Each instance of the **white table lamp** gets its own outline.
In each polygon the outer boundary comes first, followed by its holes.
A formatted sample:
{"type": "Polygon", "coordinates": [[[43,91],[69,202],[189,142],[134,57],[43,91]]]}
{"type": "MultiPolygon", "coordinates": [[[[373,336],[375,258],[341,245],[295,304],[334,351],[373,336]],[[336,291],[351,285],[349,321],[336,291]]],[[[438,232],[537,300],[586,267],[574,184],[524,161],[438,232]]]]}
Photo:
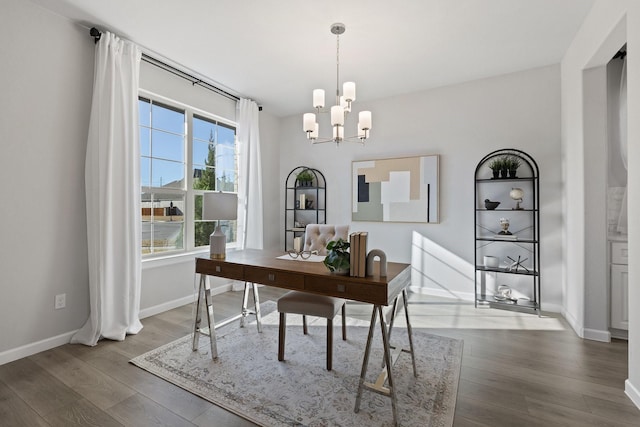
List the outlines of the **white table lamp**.
{"type": "Polygon", "coordinates": [[[206,221],[218,221],[215,231],[210,236],[210,259],[225,259],[226,251],[226,236],[222,231],[220,225],[220,220],[233,220],[237,219],[237,205],[238,201],[237,194],[233,193],[213,192],[206,192],[203,197],[203,204],[202,219],[206,221]]]}

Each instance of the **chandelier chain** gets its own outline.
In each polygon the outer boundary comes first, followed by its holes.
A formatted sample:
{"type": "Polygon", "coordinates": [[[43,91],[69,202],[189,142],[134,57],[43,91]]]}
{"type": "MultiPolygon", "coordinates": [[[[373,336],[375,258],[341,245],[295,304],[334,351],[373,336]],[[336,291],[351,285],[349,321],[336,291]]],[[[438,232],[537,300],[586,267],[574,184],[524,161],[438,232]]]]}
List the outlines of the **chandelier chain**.
{"type": "Polygon", "coordinates": [[[336,102],[338,106],[340,104],[340,100],[339,83],[340,82],[339,69],[340,64],[339,63],[339,50],[340,46],[339,39],[339,34],[337,34],[336,37],[336,68],[336,102]]]}

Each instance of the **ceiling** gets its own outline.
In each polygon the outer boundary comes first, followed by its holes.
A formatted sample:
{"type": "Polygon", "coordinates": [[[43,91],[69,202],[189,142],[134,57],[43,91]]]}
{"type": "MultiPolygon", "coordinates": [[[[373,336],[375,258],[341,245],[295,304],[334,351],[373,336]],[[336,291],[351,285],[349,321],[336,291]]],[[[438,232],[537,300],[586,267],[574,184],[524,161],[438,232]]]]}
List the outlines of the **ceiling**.
{"type": "Polygon", "coordinates": [[[147,53],[179,66],[233,93],[256,100],[267,111],[277,116],[286,116],[311,110],[311,91],[315,88],[325,88],[328,101],[336,86],[336,37],[329,31],[332,23],[343,22],[347,30],[340,38],[340,80],[357,82],[357,103],[553,64],[559,63],[595,0],[252,0],[31,0],[82,25],[113,32],[138,44],[147,53]]]}

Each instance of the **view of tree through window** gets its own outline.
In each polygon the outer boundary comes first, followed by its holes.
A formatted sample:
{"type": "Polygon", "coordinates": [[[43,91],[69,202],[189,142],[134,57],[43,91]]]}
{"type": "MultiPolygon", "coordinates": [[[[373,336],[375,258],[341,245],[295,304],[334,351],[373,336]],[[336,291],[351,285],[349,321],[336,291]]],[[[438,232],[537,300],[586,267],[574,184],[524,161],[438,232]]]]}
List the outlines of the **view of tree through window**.
{"type": "MultiPolygon", "coordinates": [[[[215,228],[216,222],[202,220],[202,198],[205,191],[222,191],[237,192],[237,172],[235,127],[194,113],[188,108],[182,109],[146,98],[139,97],[140,125],[142,222],[142,255],[197,248],[209,244],[209,236],[215,228]],[[191,159],[186,159],[186,152],[192,152],[191,159]],[[186,214],[192,209],[193,215],[186,214]],[[193,172],[188,176],[188,169],[193,172]]],[[[230,243],[236,242],[236,221],[221,221],[220,224],[230,243]]]]}

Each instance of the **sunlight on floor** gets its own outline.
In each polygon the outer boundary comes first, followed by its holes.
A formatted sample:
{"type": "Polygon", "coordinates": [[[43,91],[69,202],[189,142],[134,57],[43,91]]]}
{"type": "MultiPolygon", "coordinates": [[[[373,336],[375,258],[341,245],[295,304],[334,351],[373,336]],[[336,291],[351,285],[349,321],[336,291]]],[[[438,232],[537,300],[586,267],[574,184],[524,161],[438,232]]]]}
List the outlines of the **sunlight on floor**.
{"type": "MultiPolygon", "coordinates": [[[[524,313],[485,307],[475,308],[473,303],[459,300],[424,295],[410,294],[409,299],[409,310],[412,327],[421,328],[447,329],[449,328],[462,329],[531,330],[558,331],[568,330],[569,326],[557,313],[545,313],[541,316],[531,313],[524,313]]],[[[371,306],[357,303],[349,303],[347,307],[347,315],[369,321],[371,314],[371,306]]],[[[404,313],[399,311],[396,321],[398,326],[404,326],[404,313]]]]}

